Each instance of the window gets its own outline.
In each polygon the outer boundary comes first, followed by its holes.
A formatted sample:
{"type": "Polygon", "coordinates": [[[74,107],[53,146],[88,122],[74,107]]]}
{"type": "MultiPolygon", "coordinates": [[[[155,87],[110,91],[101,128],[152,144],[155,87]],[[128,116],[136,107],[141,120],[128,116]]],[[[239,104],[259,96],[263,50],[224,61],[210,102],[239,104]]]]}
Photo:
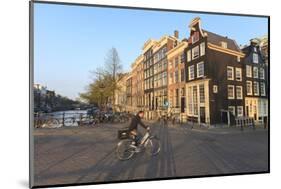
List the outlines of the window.
{"type": "Polygon", "coordinates": [[[199,98],[200,102],[201,103],[205,103],[205,97],[204,88],[204,84],[200,84],[202,85],[199,85],[199,94],[200,100],[199,98]]]}
{"type": "Polygon", "coordinates": [[[236,115],[235,112],[235,106],[228,106],[228,111],[234,115],[235,116],[236,115]]]}
{"type": "Polygon", "coordinates": [[[222,49],[223,48],[227,48],[227,43],[225,42],[221,42],[222,49]]]}
{"type": "Polygon", "coordinates": [[[238,117],[242,117],[243,115],[243,106],[237,106],[237,115],[238,117]]]}
{"type": "Polygon", "coordinates": [[[191,116],[193,113],[193,112],[192,109],[193,111],[192,104],[193,104],[192,101],[192,87],[188,87],[187,96],[188,94],[188,112],[191,116]]]}
{"type": "Polygon", "coordinates": [[[260,83],[261,91],[261,96],[266,96],[266,94],[265,83],[263,82],[260,83]]]}
{"type": "Polygon", "coordinates": [[[258,67],[253,67],[253,76],[254,78],[258,78],[258,70],[259,72],[258,67]]]}
{"type": "Polygon", "coordinates": [[[258,54],[254,53],[253,54],[253,63],[258,63],[258,54]]]}
{"type": "Polygon", "coordinates": [[[239,99],[243,99],[243,91],[242,86],[236,86],[236,98],[239,99]]]}
{"type": "Polygon", "coordinates": [[[163,75],[163,85],[167,85],[167,72],[164,72],[163,75]]]}
{"type": "Polygon", "coordinates": [[[197,77],[203,77],[204,75],[204,62],[201,62],[197,64],[197,77]]]}
{"type": "Polygon", "coordinates": [[[246,76],[248,77],[252,77],[252,66],[248,65],[246,65],[246,76]]]}
{"type": "Polygon", "coordinates": [[[236,77],[237,82],[238,81],[242,81],[242,69],[240,68],[235,68],[236,75],[235,73],[236,77]]]}
{"type": "Polygon", "coordinates": [[[185,88],[182,88],[181,91],[181,96],[185,96],[185,88]]]}
{"type": "Polygon", "coordinates": [[[173,66],[173,61],[169,61],[169,68],[172,68],[173,66]]]}
{"type": "Polygon", "coordinates": [[[198,105],[197,90],[197,86],[193,86],[193,106],[194,110],[193,108],[194,115],[198,115],[198,105]]]}
{"type": "Polygon", "coordinates": [[[260,78],[261,79],[265,79],[265,73],[264,68],[260,68],[260,74],[259,72],[260,78]]]}
{"type": "Polygon", "coordinates": [[[193,48],[192,51],[192,60],[193,60],[199,57],[199,46],[197,46],[193,48]]]}
{"type": "Polygon", "coordinates": [[[255,96],[259,95],[259,83],[254,81],[254,88],[253,86],[254,90],[254,95],[257,95],[255,96]]]}
{"type": "Polygon", "coordinates": [[[234,99],[235,98],[234,94],[235,95],[234,93],[235,89],[234,91],[234,86],[232,85],[228,85],[228,99],[234,99]]]}
{"type": "Polygon", "coordinates": [[[180,59],[181,63],[184,63],[184,53],[182,53],[180,59]]]}
{"type": "Polygon", "coordinates": [[[177,67],[179,62],[179,58],[177,56],[174,61],[175,61],[175,67],[177,67]]]}
{"type": "Polygon", "coordinates": [[[195,76],[194,71],[194,65],[190,66],[189,67],[189,80],[193,80],[194,78],[194,74],[195,76]]]}
{"type": "Polygon", "coordinates": [[[194,32],[191,38],[192,39],[192,43],[194,43],[198,41],[199,39],[199,32],[194,32]]]}
{"type": "Polygon", "coordinates": [[[234,70],[233,72],[234,68],[233,67],[227,66],[227,79],[230,80],[234,80],[234,72],[233,74],[234,70]]]}
{"type": "Polygon", "coordinates": [[[172,84],[173,82],[173,73],[171,71],[170,76],[170,78],[169,83],[172,84]]]}
{"type": "Polygon", "coordinates": [[[240,62],[241,60],[240,56],[237,56],[237,62],[240,62]]]}
{"type": "Polygon", "coordinates": [[[179,80],[178,71],[175,71],[175,83],[178,83],[179,80]]]}
{"type": "Polygon", "coordinates": [[[213,93],[218,93],[218,86],[217,85],[213,85],[213,93]]]}
{"type": "Polygon", "coordinates": [[[190,62],[191,60],[191,50],[188,50],[187,53],[187,62],[190,62]]]}
{"type": "Polygon", "coordinates": [[[252,81],[246,81],[246,89],[247,95],[252,95],[252,81]]]}
{"type": "Polygon", "coordinates": [[[205,42],[202,42],[200,45],[200,54],[201,56],[205,55],[205,42]]]}
{"type": "Polygon", "coordinates": [[[185,74],[183,73],[185,73],[184,69],[185,68],[181,69],[181,82],[184,82],[185,80],[185,74]]]}

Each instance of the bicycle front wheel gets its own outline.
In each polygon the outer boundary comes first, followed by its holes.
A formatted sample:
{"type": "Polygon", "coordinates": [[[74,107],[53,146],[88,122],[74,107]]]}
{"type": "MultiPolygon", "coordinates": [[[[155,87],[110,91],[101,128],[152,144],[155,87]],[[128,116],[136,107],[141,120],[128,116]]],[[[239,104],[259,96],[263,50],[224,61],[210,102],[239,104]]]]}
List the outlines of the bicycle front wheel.
{"type": "Polygon", "coordinates": [[[149,155],[153,156],[158,154],[160,151],[160,143],[159,139],[158,139],[154,137],[152,138],[150,138],[147,142],[146,147],[146,151],[149,155]]]}
{"type": "Polygon", "coordinates": [[[123,140],[121,140],[117,145],[116,154],[118,158],[118,159],[123,160],[127,160],[131,158],[134,154],[134,152],[135,152],[133,147],[131,147],[132,141],[133,140],[127,139],[123,140]]]}
{"type": "Polygon", "coordinates": [[[51,119],[46,122],[46,127],[51,128],[55,128],[60,127],[60,124],[58,120],[56,119],[51,119]]]}

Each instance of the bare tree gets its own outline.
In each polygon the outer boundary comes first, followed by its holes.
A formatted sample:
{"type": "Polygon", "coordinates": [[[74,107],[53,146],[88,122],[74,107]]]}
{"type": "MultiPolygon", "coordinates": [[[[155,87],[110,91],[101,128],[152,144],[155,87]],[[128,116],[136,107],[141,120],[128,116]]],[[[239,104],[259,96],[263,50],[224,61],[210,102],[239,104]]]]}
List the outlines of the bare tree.
{"type": "Polygon", "coordinates": [[[121,73],[122,69],[122,65],[120,63],[120,59],[117,51],[114,47],[110,49],[106,55],[105,60],[105,67],[103,68],[100,67],[95,70],[90,72],[92,76],[93,82],[89,84],[87,88],[85,93],[80,93],[80,97],[90,103],[96,103],[100,105],[98,106],[103,106],[109,102],[110,102],[110,100],[113,105],[115,101],[115,91],[118,90],[117,80],[117,76],[121,73]]]}

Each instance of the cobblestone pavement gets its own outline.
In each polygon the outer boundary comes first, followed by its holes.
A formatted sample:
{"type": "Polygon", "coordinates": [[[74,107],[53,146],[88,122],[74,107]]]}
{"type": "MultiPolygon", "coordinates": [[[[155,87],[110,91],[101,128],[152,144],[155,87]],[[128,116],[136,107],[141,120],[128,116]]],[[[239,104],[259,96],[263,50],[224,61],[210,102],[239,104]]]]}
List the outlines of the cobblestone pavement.
{"type": "Polygon", "coordinates": [[[150,157],[145,153],[139,153],[131,159],[127,161],[119,161],[116,157],[115,152],[115,148],[118,141],[117,136],[117,130],[125,125],[105,125],[93,128],[85,127],[60,128],[58,129],[37,129],[34,131],[35,153],[34,161],[35,171],[35,186],[46,185],[97,182],[126,180],[143,179],[164,178],[186,176],[197,176],[236,173],[259,172],[268,171],[268,131],[261,129],[245,129],[242,131],[236,128],[208,129],[192,128],[188,125],[167,125],[156,123],[151,124],[152,132],[160,138],[161,142],[161,149],[160,154],[154,157],[150,157]]]}

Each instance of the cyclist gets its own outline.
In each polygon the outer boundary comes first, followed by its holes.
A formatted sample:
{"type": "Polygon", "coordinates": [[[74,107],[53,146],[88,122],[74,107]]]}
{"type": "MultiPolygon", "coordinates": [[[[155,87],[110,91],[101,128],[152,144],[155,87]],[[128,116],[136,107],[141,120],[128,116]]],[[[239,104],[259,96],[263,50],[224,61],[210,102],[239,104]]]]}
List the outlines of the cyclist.
{"type": "Polygon", "coordinates": [[[132,117],[131,122],[129,127],[129,131],[130,133],[133,137],[134,141],[132,145],[135,147],[136,147],[136,151],[139,151],[140,150],[138,146],[142,137],[141,133],[139,133],[137,129],[138,127],[138,125],[140,125],[148,131],[150,130],[150,127],[146,126],[141,120],[144,116],[144,111],[139,111],[137,114],[132,117]]]}

